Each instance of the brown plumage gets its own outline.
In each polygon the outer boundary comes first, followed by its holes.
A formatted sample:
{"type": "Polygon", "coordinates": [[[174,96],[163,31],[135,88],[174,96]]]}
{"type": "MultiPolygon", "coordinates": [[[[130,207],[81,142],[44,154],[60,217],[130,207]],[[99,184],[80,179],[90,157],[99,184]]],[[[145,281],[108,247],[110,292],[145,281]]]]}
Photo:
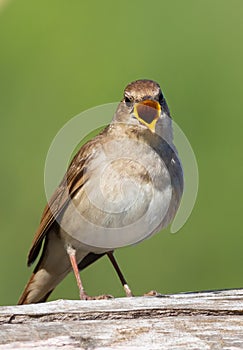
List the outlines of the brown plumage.
{"type": "MultiPolygon", "coordinates": [[[[55,244],[63,246],[63,254],[68,258],[66,251],[59,235],[59,227],[56,219],[62,212],[67,204],[72,198],[76,191],[81,188],[84,183],[85,183],[86,177],[83,173],[84,164],[87,163],[91,154],[91,150],[95,142],[100,142],[101,137],[106,134],[106,129],[93,140],[84,145],[80,151],[74,157],[61,183],[54,193],[49,202],[44,209],[39,226],[34,237],[32,245],[29,252],[27,263],[29,267],[36,259],[40,251],[44,239],[45,240],[42,255],[31,276],[17,304],[23,304],[35,302],[42,302],[47,300],[55,286],[45,294],[39,298],[34,300],[28,299],[30,293],[35,285],[36,274],[44,267],[44,263],[47,253],[47,249],[50,244],[48,234],[55,237],[55,244]]],[[[96,254],[87,252],[84,256],[80,263],[80,270],[82,270],[89,265],[104,255],[105,254],[96,254]]],[[[68,261],[69,268],[61,279],[65,277],[67,273],[71,271],[71,266],[68,261]]],[[[56,249],[55,248],[52,255],[54,259],[56,249]]],[[[58,266],[59,261],[58,256],[56,265],[58,266]]]]}
{"type": "MultiPolygon", "coordinates": [[[[53,290],[73,268],[79,289],[81,299],[89,299],[83,287],[78,271],[83,269],[104,255],[107,254],[116,270],[125,290],[127,296],[132,296],[131,292],[114,258],[111,247],[90,246],[83,243],[83,234],[94,234],[86,231],[85,224],[79,224],[73,210],[74,206],[79,213],[103,228],[114,228],[122,226],[124,222],[129,223],[136,219],[148,207],[153,203],[155,216],[159,216],[159,208],[167,202],[168,210],[153,231],[149,233],[150,225],[148,227],[148,235],[140,238],[141,240],[167,226],[174,217],[179,205],[183,189],[183,176],[181,166],[173,143],[171,121],[168,107],[158,84],[150,80],[141,80],[129,84],[124,92],[124,98],[118,106],[116,113],[110,125],[92,140],[82,146],[72,161],[62,181],[45,208],[28,256],[28,265],[32,264],[36,259],[43,245],[41,256],[25,289],[19,300],[18,304],[24,304],[42,302],[46,300],[53,290]],[[136,203],[136,208],[129,208],[118,213],[102,211],[101,208],[95,207],[87,194],[88,188],[94,189],[94,193],[104,166],[104,162],[112,166],[112,173],[105,178],[104,189],[116,200],[119,196],[117,185],[125,179],[132,179],[141,190],[141,195],[136,203]],[[134,162],[133,159],[140,159],[151,168],[155,178],[153,183],[141,164],[134,162]],[[109,142],[113,142],[117,147],[109,148],[109,142]],[[155,193],[152,203],[149,196],[152,192],[155,193]],[[158,156],[162,160],[161,165],[157,161],[158,156]],[[170,183],[165,179],[169,173],[170,183]],[[166,193],[171,190],[171,199],[166,193]],[[114,165],[110,159],[115,159],[114,165]],[[131,160],[126,159],[131,156],[131,160]]],[[[155,221],[149,213],[148,220],[155,221]]],[[[129,192],[128,197],[133,195],[129,192]]]]}

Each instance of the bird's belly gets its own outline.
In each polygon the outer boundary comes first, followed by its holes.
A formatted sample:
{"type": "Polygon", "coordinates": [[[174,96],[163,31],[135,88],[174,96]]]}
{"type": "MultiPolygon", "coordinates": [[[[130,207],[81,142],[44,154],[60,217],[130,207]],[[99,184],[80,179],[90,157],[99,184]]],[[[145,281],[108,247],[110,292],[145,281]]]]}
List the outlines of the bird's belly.
{"type": "Polygon", "coordinates": [[[89,179],[82,188],[82,190],[78,191],[69,204],[62,218],[61,226],[70,235],[76,239],[89,246],[112,249],[136,243],[146,238],[160,228],[162,223],[169,221],[166,219],[170,214],[168,210],[170,206],[172,197],[172,187],[169,172],[161,158],[154,151],[148,158],[144,157],[137,159],[127,156],[105,159],[96,167],[90,169],[90,174],[89,179]]]}

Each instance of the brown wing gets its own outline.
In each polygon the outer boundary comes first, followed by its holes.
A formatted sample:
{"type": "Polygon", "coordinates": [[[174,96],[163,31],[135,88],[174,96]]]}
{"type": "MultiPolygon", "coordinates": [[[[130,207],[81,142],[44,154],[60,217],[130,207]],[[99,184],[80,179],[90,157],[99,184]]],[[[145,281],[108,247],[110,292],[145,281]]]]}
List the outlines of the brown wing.
{"type": "Polygon", "coordinates": [[[89,160],[93,155],[94,147],[95,143],[100,141],[100,137],[105,133],[107,129],[106,129],[95,138],[84,145],[78,152],[73,159],[63,179],[51,198],[49,202],[44,209],[40,224],[36,232],[28,257],[28,266],[30,266],[35,260],[39,253],[42,243],[42,242],[51,226],[53,225],[56,219],[60,214],[72,197],[77,190],[83,186],[87,179],[87,174],[85,171],[86,166],[89,160]]]}

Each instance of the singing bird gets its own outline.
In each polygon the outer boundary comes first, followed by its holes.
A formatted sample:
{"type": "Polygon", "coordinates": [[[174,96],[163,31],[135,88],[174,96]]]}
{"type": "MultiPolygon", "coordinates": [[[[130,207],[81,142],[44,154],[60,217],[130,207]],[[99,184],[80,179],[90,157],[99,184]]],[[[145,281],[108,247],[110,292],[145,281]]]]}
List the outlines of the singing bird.
{"type": "Polygon", "coordinates": [[[73,159],[62,181],[56,190],[45,208],[28,256],[28,265],[32,264],[41,252],[39,260],[17,304],[26,304],[44,302],[55,288],[73,268],[79,291],[80,299],[91,299],[100,297],[89,297],[85,291],[79,272],[102,256],[106,254],[112,263],[128,297],[133,295],[116,261],[113,253],[114,249],[124,245],[128,242],[135,243],[148,237],[166,227],[171,223],[178,209],[183,191],[183,170],[173,140],[172,122],[168,106],[158,83],[145,79],[132,82],[125,88],[123,99],[119,104],[111,122],[102,132],[82,146],[73,159]]]}

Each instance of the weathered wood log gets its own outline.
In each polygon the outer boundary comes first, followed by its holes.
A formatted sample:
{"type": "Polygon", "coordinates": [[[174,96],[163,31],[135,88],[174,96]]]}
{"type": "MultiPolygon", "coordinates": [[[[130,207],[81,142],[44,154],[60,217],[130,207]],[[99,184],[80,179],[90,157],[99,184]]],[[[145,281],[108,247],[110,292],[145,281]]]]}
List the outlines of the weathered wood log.
{"type": "Polygon", "coordinates": [[[234,290],[215,291],[192,293],[185,293],[174,295],[162,295],[155,297],[120,298],[108,300],[80,301],[68,300],[61,300],[40,304],[35,304],[20,306],[6,306],[0,308],[0,349],[76,349],[117,349],[122,350],[149,349],[171,349],[175,350],[198,349],[243,349],[243,289],[234,290]]]}

